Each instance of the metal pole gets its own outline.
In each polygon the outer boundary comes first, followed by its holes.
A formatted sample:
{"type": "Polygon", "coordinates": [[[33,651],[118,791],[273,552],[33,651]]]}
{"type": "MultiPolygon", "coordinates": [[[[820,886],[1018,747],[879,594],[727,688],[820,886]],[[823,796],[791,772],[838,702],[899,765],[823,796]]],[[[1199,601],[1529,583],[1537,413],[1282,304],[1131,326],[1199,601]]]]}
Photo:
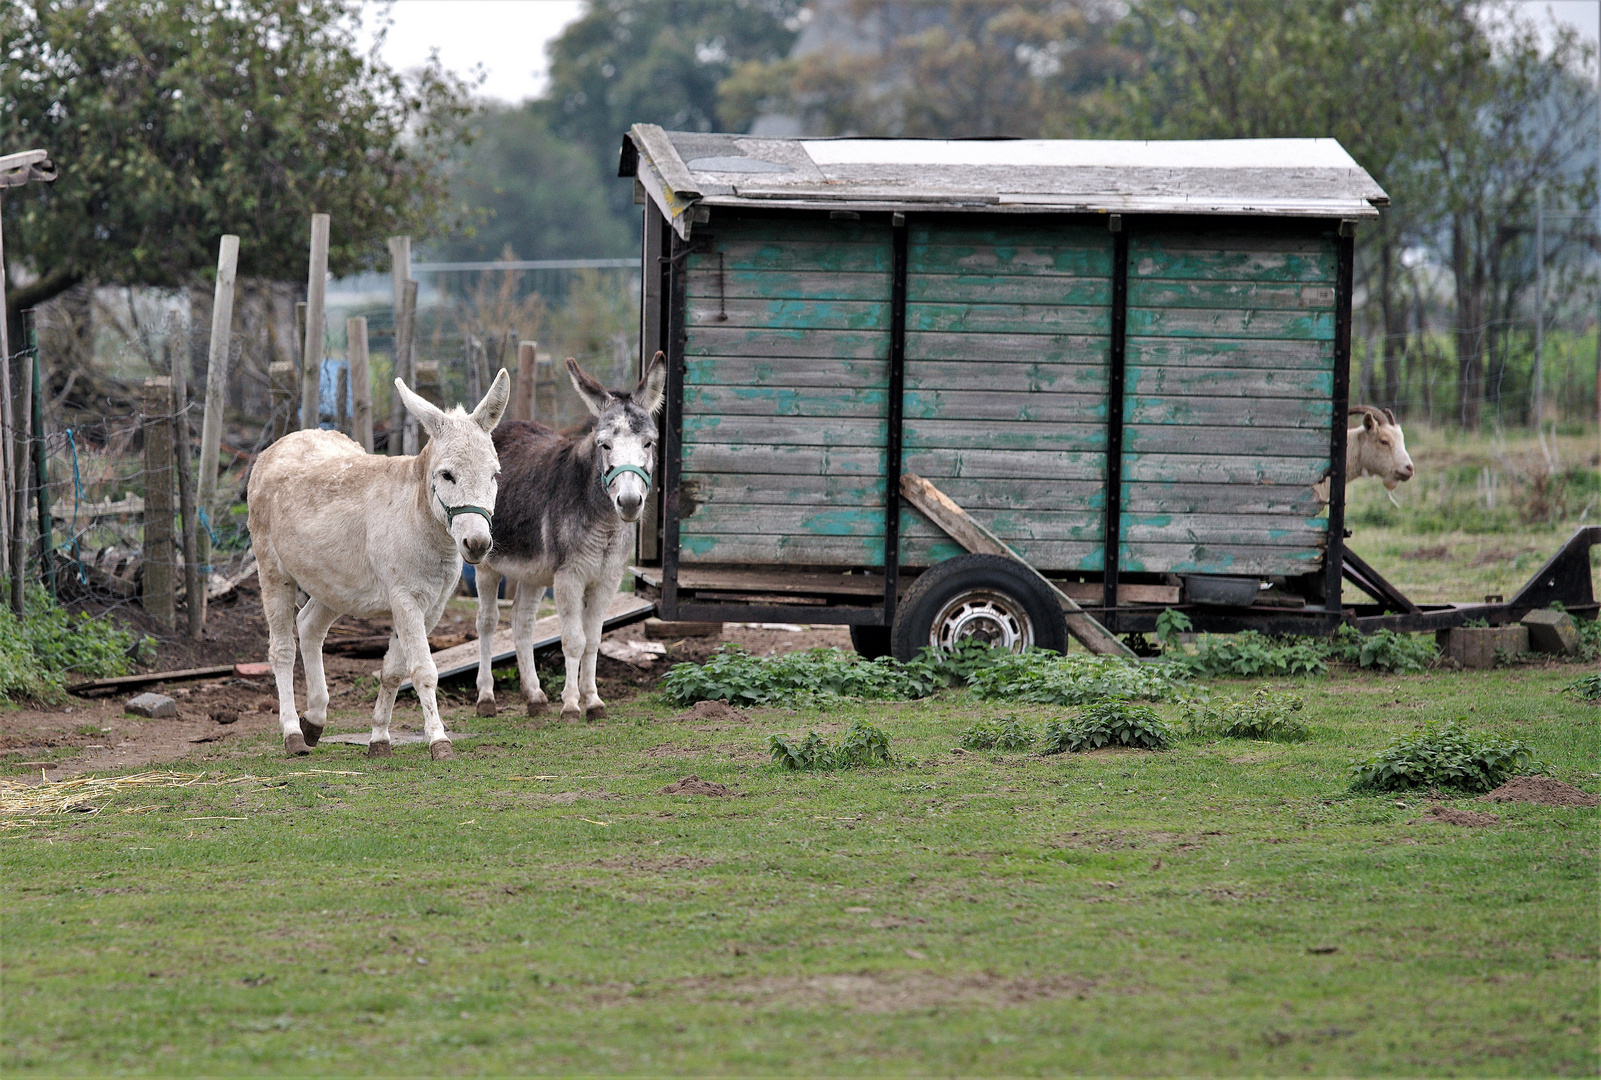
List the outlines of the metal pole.
{"type": "Polygon", "coordinates": [[[1536,251],[1535,334],[1532,421],[1538,431],[1543,419],[1543,361],[1544,339],[1543,330],[1544,308],[1544,269],[1545,249],[1543,215],[1543,203],[1544,187],[1539,185],[1536,190],[1536,251]]]}
{"type": "Polygon", "coordinates": [[[325,308],[330,222],[329,214],[312,214],[312,221],[308,278],[307,313],[302,364],[301,406],[300,425],[302,430],[312,430],[320,427],[320,382],[325,343],[325,308]]]}

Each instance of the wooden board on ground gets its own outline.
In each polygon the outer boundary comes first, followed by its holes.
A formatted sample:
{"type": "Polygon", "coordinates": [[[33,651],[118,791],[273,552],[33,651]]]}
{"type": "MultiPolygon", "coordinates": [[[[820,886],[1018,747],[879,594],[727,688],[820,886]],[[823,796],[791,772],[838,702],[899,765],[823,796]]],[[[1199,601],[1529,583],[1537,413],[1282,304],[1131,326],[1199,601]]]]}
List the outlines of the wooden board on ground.
{"type": "MultiPolygon", "coordinates": [[[[655,602],[630,594],[619,593],[614,596],[603,624],[604,630],[608,631],[643,620],[655,612],[655,602]]],[[[440,680],[476,670],[479,662],[479,641],[474,640],[433,653],[440,680]]],[[[535,621],[533,628],[533,646],[536,651],[560,642],[560,626],[558,616],[552,615],[535,621]]],[[[498,663],[516,656],[509,625],[496,629],[492,645],[492,663],[498,663]]],[[[412,688],[408,679],[400,685],[402,690],[412,688]]]]}

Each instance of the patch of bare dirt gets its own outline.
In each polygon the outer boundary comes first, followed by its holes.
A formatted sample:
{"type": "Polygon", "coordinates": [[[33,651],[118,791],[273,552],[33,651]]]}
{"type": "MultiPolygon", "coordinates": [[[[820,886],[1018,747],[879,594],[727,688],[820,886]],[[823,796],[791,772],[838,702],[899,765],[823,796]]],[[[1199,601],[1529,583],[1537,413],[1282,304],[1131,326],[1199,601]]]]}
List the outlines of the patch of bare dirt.
{"type": "Polygon", "coordinates": [[[1087,996],[1096,986],[1095,981],[1069,975],[1010,978],[983,973],[949,976],[925,972],[866,973],[733,979],[712,977],[679,980],[662,986],[611,985],[597,996],[596,1005],[626,1005],[667,998],[734,1004],[757,1009],[844,1009],[872,1013],[919,1011],[942,1007],[1003,1008],[1046,999],[1087,996]]]}
{"type": "Polygon", "coordinates": [[[674,744],[662,744],[648,748],[642,752],[644,757],[652,759],[687,758],[699,757],[711,751],[711,746],[682,746],[674,744]]]}
{"type": "Polygon", "coordinates": [[[667,785],[660,790],[662,794],[674,795],[679,794],[717,797],[730,796],[734,794],[726,785],[702,780],[694,773],[678,781],[667,785]]]}
{"type": "Polygon", "coordinates": [[[627,857],[598,859],[586,865],[604,868],[629,870],[654,873],[669,870],[691,870],[702,869],[715,865],[717,860],[691,856],[672,856],[659,858],[627,857]]]}
{"type": "Polygon", "coordinates": [[[704,700],[697,703],[687,710],[671,718],[672,722],[726,722],[746,724],[750,723],[750,718],[744,713],[721,700],[704,700]]]}
{"type": "Polygon", "coordinates": [[[1442,561],[1450,558],[1450,550],[1447,544],[1427,547],[1421,547],[1407,554],[1405,558],[1409,560],[1432,561],[1442,561]]]}
{"type": "Polygon", "coordinates": [[[1493,547],[1474,555],[1470,562],[1470,566],[1479,567],[1510,563],[1516,560],[1521,555],[1538,553],[1539,549],[1531,547],[1527,547],[1515,550],[1493,547]]]}
{"type": "Polygon", "coordinates": [[[1428,809],[1428,815],[1438,822],[1467,827],[1481,827],[1499,824],[1502,820],[1497,816],[1492,814],[1452,808],[1436,804],[1428,809]]]}
{"type": "Polygon", "coordinates": [[[1593,807],[1601,804],[1601,796],[1593,795],[1553,778],[1540,776],[1517,776],[1480,798],[1493,803],[1516,802],[1527,802],[1553,806],[1572,807],[1593,807]]]}

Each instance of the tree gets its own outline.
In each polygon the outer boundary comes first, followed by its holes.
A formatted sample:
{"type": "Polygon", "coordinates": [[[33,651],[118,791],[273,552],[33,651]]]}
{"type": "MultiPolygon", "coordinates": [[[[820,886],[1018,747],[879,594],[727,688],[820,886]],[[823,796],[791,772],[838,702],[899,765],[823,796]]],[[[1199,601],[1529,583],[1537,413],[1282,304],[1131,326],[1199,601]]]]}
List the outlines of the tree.
{"type": "Polygon", "coordinates": [[[518,258],[535,259],[630,255],[634,252],[629,221],[616,216],[607,195],[608,187],[627,186],[605,171],[585,149],[551,135],[540,112],[535,107],[487,104],[464,125],[471,142],[464,142],[449,168],[451,197],[467,225],[438,244],[440,251],[451,259],[478,260],[497,259],[509,250],[518,258]]]}
{"type": "Polygon", "coordinates": [[[465,87],[433,63],[416,79],[406,80],[357,48],[358,0],[15,0],[0,12],[0,146],[47,148],[61,169],[58,181],[8,195],[4,203],[7,250],[30,266],[36,278],[12,292],[10,318],[86,279],[167,287],[189,284],[215,267],[217,237],[226,231],[241,234],[240,274],[273,279],[303,279],[309,215],[326,211],[334,218],[329,269],[341,274],[376,262],[388,234],[429,232],[445,204],[443,136],[465,108],[465,87]]]}

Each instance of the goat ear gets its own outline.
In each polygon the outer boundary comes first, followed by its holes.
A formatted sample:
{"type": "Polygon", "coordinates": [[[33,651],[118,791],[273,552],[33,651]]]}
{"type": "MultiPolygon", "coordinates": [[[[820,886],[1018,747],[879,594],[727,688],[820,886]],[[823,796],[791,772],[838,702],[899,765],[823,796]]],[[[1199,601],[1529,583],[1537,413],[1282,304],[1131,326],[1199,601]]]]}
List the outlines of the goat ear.
{"type": "Polygon", "coordinates": [[[594,415],[599,416],[611,402],[612,397],[609,391],[600,383],[581,369],[574,358],[569,357],[566,361],[566,366],[574,387],[588,408],[594,415]]]}
{"type": "Polygon", "coordinates": [[[419,422],[431,438],[437,435],[444,413],[439,409],[412,391],[398,376],[394,381],[405,407],[419,422]]]}
{"type": "Polygon", "coordinates": [[[658,350],[648,364],[640,382],[633,394],[634,402],[648,414],[654,414],[661,406],[664,398],[665,380],[667,372],[665,354],[658,350]]]}
{"type": "Polygon", "coordinates": [[[491,432],[502,418],[509,403],[510,387],[510,377],[506,369],[502,367],[496,376],[488,392],[470,415],[470,419],[476,423],[486,432],[491,432]]]}

